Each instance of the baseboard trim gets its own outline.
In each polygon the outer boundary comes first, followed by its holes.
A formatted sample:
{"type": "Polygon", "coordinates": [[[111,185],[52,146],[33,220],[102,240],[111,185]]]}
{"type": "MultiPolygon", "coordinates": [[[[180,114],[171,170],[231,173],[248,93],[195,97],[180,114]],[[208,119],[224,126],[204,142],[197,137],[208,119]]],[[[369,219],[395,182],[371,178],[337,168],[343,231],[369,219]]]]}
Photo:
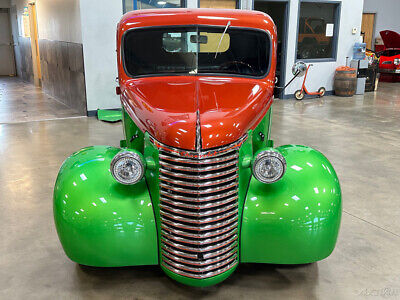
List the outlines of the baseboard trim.
{"type": "Polygon", "coordinates": [[[91,111],[87,111],[87,116],[90,117],[97,117],[97,110],[89,110],[91,111]]]}
{"type": "MultiPolygon", "coordinates": [[[[97,113],[99,109],[95,109],[97,110],[88,110],[87,112],[87,116],[90,117],[97,117],[98,113],[97,113]]],[[[121,110],[121,108],[115,108],[111,109],[105,109],[107,110],[111,110],[115,111],[117,110],[121,110]]]]}

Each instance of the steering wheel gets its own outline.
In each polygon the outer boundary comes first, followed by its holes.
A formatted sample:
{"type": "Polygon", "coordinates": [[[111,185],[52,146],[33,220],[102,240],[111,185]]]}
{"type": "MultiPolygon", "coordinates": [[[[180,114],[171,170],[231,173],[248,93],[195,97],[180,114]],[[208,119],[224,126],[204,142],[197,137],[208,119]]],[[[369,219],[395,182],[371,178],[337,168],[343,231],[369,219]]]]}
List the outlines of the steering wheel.
{"type": "Polygon", "coordinates": [[[235,65],[237,68],[238,72],[240,72],[239,65],[242,65],[246,67],[252,72],[254,73],[254,68],[249,64],[242,61],[239,61],[236,60],[232,61],[228,61],[220,65],[219,69],[222,70],[229,70],[232,65],[235,65]]]}

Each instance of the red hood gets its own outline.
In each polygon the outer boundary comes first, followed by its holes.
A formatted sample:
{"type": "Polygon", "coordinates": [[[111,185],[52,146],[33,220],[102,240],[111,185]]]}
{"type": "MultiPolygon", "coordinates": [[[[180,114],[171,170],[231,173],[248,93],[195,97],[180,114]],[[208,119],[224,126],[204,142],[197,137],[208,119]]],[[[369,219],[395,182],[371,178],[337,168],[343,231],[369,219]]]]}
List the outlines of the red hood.
{"type": "Polygon", "coordinates": [[[393,31],[387,30],[383,31],[381,31],[380,34],[384,43],[385,47],[388,49],[393,48],[399,48],[400,50],[400,34],[397,33],[393,31]]]}
{"type": "Polygon", "coordinates": [[[267,111],[272,103],[273,82],[242,78],[216,77],[176,76],[172,77],[159,77],[132,79],[126,81],[122,96],[122,104],[135,122],[143,131],[147,131],[157,140],[169,146],[185,149],[196,150],[196,124],[200,121],[202,148],[207,149],[216,147],[231,143],[239,139],[250,129],[254,128],[267,111]]]}

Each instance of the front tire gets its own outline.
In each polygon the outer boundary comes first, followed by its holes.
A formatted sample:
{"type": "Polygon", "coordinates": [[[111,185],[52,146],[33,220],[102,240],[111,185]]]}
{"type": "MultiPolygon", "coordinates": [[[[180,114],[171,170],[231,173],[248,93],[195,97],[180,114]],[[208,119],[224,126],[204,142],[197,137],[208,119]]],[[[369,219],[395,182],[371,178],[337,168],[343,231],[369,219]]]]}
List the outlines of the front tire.
{"type": "Polygon", "coordinates": [[[319,92],[319,97],[323,97],[325,95],[326,91],[327,90],[323,87],[321,87],[320,89],[319,87],[318,94],[319,92]]]}
{"type": "Polygon", "coordinates": [[[297,90],[294,94],[294,95],[296,99],[296,100],[300,101],[304,99],[305,94],[304,91],[300,90],[297,90]]]}

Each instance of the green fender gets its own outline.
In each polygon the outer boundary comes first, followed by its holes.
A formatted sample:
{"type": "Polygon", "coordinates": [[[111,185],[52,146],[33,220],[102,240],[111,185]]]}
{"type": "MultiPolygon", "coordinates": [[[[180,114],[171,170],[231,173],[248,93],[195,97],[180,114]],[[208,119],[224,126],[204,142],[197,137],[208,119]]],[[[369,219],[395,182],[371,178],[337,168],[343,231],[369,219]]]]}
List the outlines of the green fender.
{"type": "Polygon", "coordinates": [[[335,246],[340,225],[341,215],[341,192],[338,178],[330,162],[319,152],[308,147],[302,146],[287,145],[276,148],[285,158],[287,163],[286,173],[280,181],[272,184],[264,184],[252,177],[244,206],[241,237],[241,262],[288,264],[301,264],[314,262],[325,258],[330,255],[335,246]]]}
{"type": "Polygon", "coordinates": [[[65,161],[61,168],[55,184],[54,195],[54,214],[56,229],[65,252],[70,259],[80,264],[92,266],[109,267],[158,264],[158,252],[156,224],[152,205],[145,179],[137,184],[130,186],[123,185],[115,181],[111,175],[109,166],[112,159],[121,149],[107,146],[95,146],[82,149],[75,153],[65,161]]]}

